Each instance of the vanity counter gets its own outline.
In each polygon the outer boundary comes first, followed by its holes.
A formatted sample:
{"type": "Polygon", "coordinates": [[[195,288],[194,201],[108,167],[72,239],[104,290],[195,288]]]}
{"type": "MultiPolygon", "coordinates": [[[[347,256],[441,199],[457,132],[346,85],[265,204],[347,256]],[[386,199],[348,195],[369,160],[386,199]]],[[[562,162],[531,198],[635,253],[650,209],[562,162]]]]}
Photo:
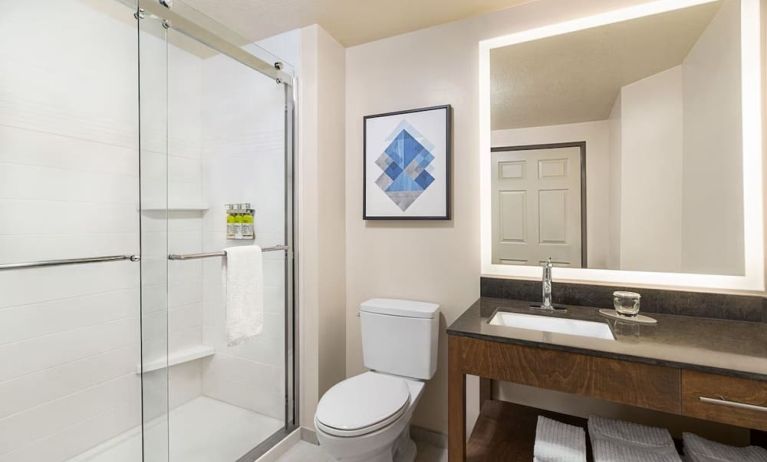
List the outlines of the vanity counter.
{"type": "Polygon", "coordinates": [[[653,313],[644,313],[658,320],[658,325],[642,325],[610,319],[600,315],[597,308],[577,306],[567,306],[567,311],[550,313],[528,307],[531,302],[525,301],[482,297],[447,328],[448,335],[466,337],[497,342],[545,348],[642,363],[696,370],[724,375],[767,381],[767,324],[763,323],[714,319],[653,313]],[[603,322],[609,325],[616,339],[611,340],[492,325],[487,322],[498,309],[505,311],[535,315],[603,322]]]}
{"type": "MultiPolygon", "coordinates": [[[[767,437],[767,323],[739,321],[651,313],[658,325],[639,325],[601,316],[596,308],[567,305],[567,312],[549,312],[531,308],[527,301],[483,297],[476,302],[448,328],[448,393],[449,461],[454,462],[489,460],[531,461],[537,414],[546,415],[543,411],[526,409],[493,400],[493,381],[500,381],[599,399],[625,405],[732,425],[750,429],[753,443],[765,445],[767,437]],[[588,332],[601,338],[489,324],[490,320],[497,311],[602,323],[608,325],[615,339],[609,339],[603,324],[588,332]],[[469,374],[480,378],[480,415],[470,439],[466,441],[466,378],[469,374]],[[511,428],[509,422],[528,422],[511,428]]],[[[568,323],[567,329],[577,329],[578,323],[568,323]]]]}

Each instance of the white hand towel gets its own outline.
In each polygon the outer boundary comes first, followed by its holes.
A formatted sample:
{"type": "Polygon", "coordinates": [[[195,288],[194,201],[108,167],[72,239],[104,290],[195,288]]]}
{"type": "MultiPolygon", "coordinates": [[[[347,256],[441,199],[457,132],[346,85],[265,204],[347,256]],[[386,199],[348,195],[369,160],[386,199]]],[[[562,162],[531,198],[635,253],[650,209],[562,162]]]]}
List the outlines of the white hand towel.
{"type": "Polygon", "coordinates": [[[650,447],[638,445],[634,445],[616,440],[591,437],[593,456],[595,462],[682,462],[681,458],[676,451],[674,447],[650,447]]]}
{"type": "Polygon", "coordinates": [[[258,245],[234,247],[226,249],[225,267],[226,313],[226,334],[228,346],[234,346],[262,333],[264,319],[263,310],[264,306],[263,293],[263,268],[262,251],[258,245]]]}
{"type": "Polygon", "coordinates": [[[566,424],[539,415],[537,423],[534,450],[534,462],[586,462],[586,445],[585,432],[582,428],[566,424]]]}
{"type": "Polygon", "coordinates": [[[681,462],[670,433],[666,429],[646,426],[628,422],[592,416],[588,421],[588,427],[595,462],[681,462]]]}
{"type": "Polygon", "coordinates": [[[674,447],[674,442],[668,430],[664,428],[652,427],[624,421],[605,418],[597,416],[591,416],[588,420],[588,428],[590,436],[617,441],[639,446],[658,448],[659,447],[674,447]]]}
{"type": "Polygon", "coordinates": [[[767,449],[755,446],[741,447],[733,447],[708,440],[694,434],[684,432],[683,436],[686,459],[690,462],[727,462],[731,461],[748,462],[767,462],[767,449]]]}

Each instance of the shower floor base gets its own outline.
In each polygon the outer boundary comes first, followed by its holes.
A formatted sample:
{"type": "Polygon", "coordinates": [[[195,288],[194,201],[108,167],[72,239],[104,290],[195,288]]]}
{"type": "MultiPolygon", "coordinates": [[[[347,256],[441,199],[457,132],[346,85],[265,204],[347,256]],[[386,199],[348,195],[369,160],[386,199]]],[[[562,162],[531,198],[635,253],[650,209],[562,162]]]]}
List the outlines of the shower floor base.
{"type": "MultiPolygon", "coordinates": [[[[165,460],[165,451],[169,451],[169,460],[182,462],[233,462],[278,430],[283,426],[281,421],[212,398],[200,396],[172,410],[169,415],[170,439],[170,448],[147,441],[147,460],[165,460]]],[[[137,427],[102,444],[70,460],[69,462],[141,462],[141,429],[137,427]]],[[[166,432],[163,422],[154,421],[148,424],[148,432],[164,438],[166,432]]]]}

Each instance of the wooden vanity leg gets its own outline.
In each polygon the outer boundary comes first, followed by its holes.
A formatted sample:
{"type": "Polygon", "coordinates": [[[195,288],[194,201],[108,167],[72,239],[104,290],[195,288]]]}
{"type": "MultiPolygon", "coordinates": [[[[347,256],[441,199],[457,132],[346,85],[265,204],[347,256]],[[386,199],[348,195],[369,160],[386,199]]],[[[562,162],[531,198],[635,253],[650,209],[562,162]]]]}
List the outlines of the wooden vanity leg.
{"type": "Polygon", "coordinates": [[[760,446],[767,449],[767,432],[751,429],[751,444],[753,445],[760,446]]]}
{"type": "Polygon", "coordinates": [[[481,410],[486,401],[490,400],[494,397],[492,396],[493,390],[493,381],[494,380],[480,377],[479,382],[479,406],[481,410]]]}
{"type": "Polygon", "coordinates": [[[448,356],[448,462],[464,462],[466,457],[466,377],[462,370],[461,359],[461,338],[449,335],[448,356]]]}

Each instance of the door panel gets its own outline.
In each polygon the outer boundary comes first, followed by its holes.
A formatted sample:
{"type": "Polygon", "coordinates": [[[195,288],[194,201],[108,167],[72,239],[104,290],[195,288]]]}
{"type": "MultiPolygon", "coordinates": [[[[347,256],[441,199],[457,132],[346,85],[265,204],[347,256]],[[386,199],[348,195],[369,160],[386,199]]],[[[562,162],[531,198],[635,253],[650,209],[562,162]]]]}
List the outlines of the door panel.
{"type": "Polygon", "coordinates": [[[493,199],[492,207],[493,219],[493,263],[524,265],[538,265],[549,257],[557,266],[582,267],[582,221],[581,146],[534,149],[525,149],[494,152],[492,177],[493,199]]]}
{"type": "Polygon", "coordinates": [[[500,191],[501,227],[501,241],[505,243],[526,243],[526,201],[526,191],[500,191]]]}
{"type": "Polygon", "coordinates": [[[539,240],[539,244],[567,244],[567,228],[568,226],[567,215],[568,190],[542,190],[538,191],[539,197],[538,206],[539,240]]]}

